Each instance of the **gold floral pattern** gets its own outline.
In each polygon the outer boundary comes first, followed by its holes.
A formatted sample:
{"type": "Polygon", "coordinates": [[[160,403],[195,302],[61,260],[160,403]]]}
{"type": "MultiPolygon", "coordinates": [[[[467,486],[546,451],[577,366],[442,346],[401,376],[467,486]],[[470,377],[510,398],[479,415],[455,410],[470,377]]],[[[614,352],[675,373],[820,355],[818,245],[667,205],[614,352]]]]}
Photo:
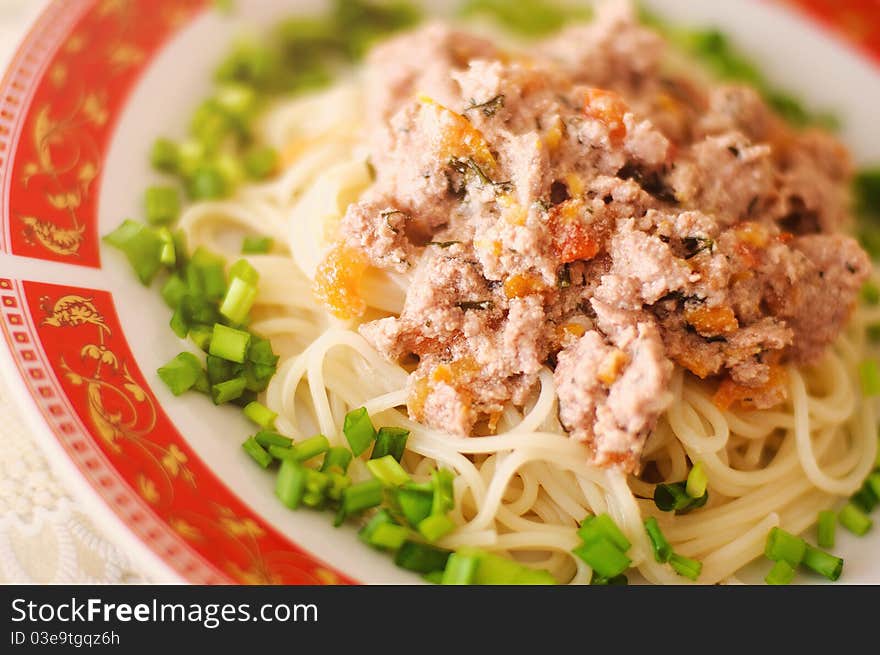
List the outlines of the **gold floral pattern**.
{"type": "Polygon", "coordinates": [[[176,445],[162,446],[149,438],[156,424],[157,414],[153,400],[130,373],[126,365],[106,343],[111,331],[100,311],[96,308],[93,298],[72,294],[63,296],[52,302],[48,296],[41,297],[40,306],[45,314],[40,325],[61,328],[73,328],[92,326],[97,329],[98,343],[88,342],[80,348],[79,354],[81,363],[93,362],[91,366],[74,367],[62,357],[60,363],[61,370],[71,383],[85,388],[91,422],[104,442],[117,454],[123,454],[123,444],[132,444],[149,456],[164,481],[162,492],[151,478],[142,473],[138,478],[138,492],[149,502],[154,504],[163,499],[169,503],[173,496],[172,479],[180,478],[192,487],[196,485],[195,475],[187,464],[188,456],[176,445]]]}

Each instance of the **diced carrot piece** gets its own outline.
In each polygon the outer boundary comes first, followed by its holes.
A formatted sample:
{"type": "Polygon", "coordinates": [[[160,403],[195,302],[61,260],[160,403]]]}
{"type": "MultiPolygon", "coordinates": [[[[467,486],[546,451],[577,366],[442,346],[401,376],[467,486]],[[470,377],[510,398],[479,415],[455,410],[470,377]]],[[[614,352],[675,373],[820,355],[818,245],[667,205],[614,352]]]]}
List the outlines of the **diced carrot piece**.
{"type": "Polygon", "coordinates": [[[313,286],[313,291],[317,299],[335,316],[342,319],[349,319],[362,315],[366,309],[366,304],[359,294],[360,281],[368,265],[367,259],[361,251],[340,243],[330,250],[318,267],[313,286]]]}
{"type": "Polygon", "coordinates": [[[601,122],[608,128],[611,141],[618,144],[625,138],[627,131],[624,121],[624,116],[630,109],[618,94],[611,91],[600,89],[588,89],[585,94],[584,109],[585,115],[601,122]]]}
{"type": "Polygon", "coordinates": [[[737,329],[739,325],[733,310],[728,306],[721,306],[709,307],[702,305],[685,309],[685,320],[695,328],[700,335],[707,337],[725,334],[737,329]]]}
{"type": "Polygon", "coordinates": [[[549,227],[553,240],[554,253],[558,261],[562,264],[580,260],[587,260],[596,256],[600,249],[600,242],[595,233],[595,228],[584,219],[584,204],[581,199],[573,198],[562,203],[553,209],[550,216],[549,227]]]}
{"type": "Polygon", "coordinates": [[[542,292],[547,288],[540,276],[532,274],[516,274],[507,278],[503,284],[505,293],[508,298],[518,298],[542,292]]]}
{"type": "Polygon", "coordinates": [[[466,117],[438,103],[425,95],[419,98],[424,107],[430,108],[437,112],[440,121],[442,133],[442,140],[440,146],[440,157],[445,158],[451,158],[472,157],[477,164],[486,169],[487,173],[494,169],[496,162],[487,142],[482,133],[470,123],[466,117]]]}
{"type": "Polygon", "coordinates": [[[785,399],[788,376],[784,367],[779,364],[771,364],[768,381],[764,385],[753,387],[738,384],[728,377],[723,380],[713,397],[714,404],[722,409],[728,409],[735,403],[739,403],[743,408],[751,409],[768,406],[768,402],[775,405],[785,399]]]}

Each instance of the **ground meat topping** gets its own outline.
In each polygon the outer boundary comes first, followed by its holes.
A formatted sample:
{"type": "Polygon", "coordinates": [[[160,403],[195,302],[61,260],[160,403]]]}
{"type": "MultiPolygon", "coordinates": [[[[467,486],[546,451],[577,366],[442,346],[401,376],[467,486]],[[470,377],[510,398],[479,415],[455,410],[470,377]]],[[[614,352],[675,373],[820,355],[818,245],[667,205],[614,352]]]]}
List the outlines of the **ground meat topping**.
{"type": "MultiPolygon", "coordinates": [[[[663,72],[664,42],[619,7],[601,13],[593,24],[569,29],[527,53],[503,52],[490,42],[437,23],[379,46],[370,57],[368,121],[376,182],[347,212],[341,227],[341,243],[322,267],[344,281],[357,276],[342,264],[350,261],[411,276],[402,313],[360,325],[361,334],[388,358],[418,361],[408,382],[410,416],[454,435],[469,435],[494,424],[506,406],[526,404],[546,366],[554,372],[560,422],[570,435],[589,444],[597,463],[637,470],[643,443],[669,402],[668,386],[675,363],[699,378],[716,379],[718,405],[771,406],[785,399],[784,364],[816,361],[844,327],[869,268],[868,258],[853,240],[839,233],[847,218],[846,191],[851,171],[845,151],[826,134],[794,131],[780,121],[751,89],[735,86],[712,86],[663,72]]],[[[343,304],[347,298],[324,285],[325,295],[343,304]]]]}

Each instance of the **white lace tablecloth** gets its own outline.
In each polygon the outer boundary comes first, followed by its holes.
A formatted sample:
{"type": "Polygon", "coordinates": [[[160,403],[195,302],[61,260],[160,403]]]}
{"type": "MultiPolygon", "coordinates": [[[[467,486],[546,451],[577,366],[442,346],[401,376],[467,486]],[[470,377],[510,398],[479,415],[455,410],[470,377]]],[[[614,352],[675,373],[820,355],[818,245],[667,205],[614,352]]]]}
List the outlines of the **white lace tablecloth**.
{"type": "MultiPolygon", "coordinates": [[[[88,517],[80,511],[76,501],[50,470],[48,463],[33,440],[7,390],[8,381],[0,381],[0,583],[100,583],[143,582],[121,551],[92,525],[88,517]]],[[[46,0],[0,0],[0,70],[5,69],[7,59],[18,43],[30,20],[44,4],[46,0]]]]}

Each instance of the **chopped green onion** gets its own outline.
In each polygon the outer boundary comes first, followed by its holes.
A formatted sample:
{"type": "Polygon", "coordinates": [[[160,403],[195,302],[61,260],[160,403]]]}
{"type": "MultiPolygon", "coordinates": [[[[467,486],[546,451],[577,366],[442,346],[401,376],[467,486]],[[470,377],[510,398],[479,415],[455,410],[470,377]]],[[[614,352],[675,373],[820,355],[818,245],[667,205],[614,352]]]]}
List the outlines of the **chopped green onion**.
{"type": "Polygon", "coordinates": [[[428,517],[431,513],[433,505],[433,495],[432,491],[421,488],[411,483],[407,483],[396,490],[395,497],[403,516],[411,527],[417,527],[421,521],[428,517]]]}
{"type": "Polygon", "coordinates": [[[332,447],[327,451],[320,470],[325,471],[336,472],[340,474],[345,474],[353,457],[351,451],[343,447],[332,447]]]}
{"type": "Polygon", "coordinates": [[[138,222],[126,219],[118,228],[104,237],[104,241],[123,252],[140,280],[144,285],[148,285],[153,279],[162,266],[160,259],[165,242],[156,231],[138,222]]]}
{"type": "Polygon", "coordinates": [[[252,307],[257,295],[257,288],[253,285],[244,281],[238,277],[233,277],[230,283],[225,297],[220,307],[220,313],[234,323],[239,324],[243,323],[247,317],[252,307]]]}
{"type": "Polygon", "coordinates": [[[228,361],[239,363],[244,363],[251,337],[250,333],[231,328],[218,323],[215,323],[209,353],[215,357],[219,357],[228,361]]]}
{"type": "Polygon", "coordinates": [[[443,575],[444,571],[433,571],[428,573],[421,576],[427,583],[438,585],[442,583],[443,575]]]}
{"type": "Polygon", "coordinates": [[[170,308],[176,309],[185,295],[188,293],[188,288],[185,282],[176,274],[172,274],[162,286],[161,293],[163,299],[170,308]]]}
{"type": "Polygon", "coordinates": [[[267,388],[272,376],[275,372],[275,367],[267,367],[262,365],[254,364],[248,361],[244,367],[244,375],[247,381],[247,388],[255,392],[259,392],[263,391],[267,388]]]}
{"type": "Polygon", "coordinates": [[[190,134],[209,152],[216,152],[221,144],[230,136],[237,127],[234,120],[214,98],[209,98],[201,103],[193,114],[190,126],[190,134]]]}
{"type": "Polygon", "coordinates": [[[189,331],[190,327],[182,307],[178,307],[174,312],[169,322],[169,325],[175,335],[182,339],[186,338],[189,331]]]}
{"type": "Polygon", "coordinates": [[[187,188],[188,193],[191,199],[196,200],[206,200],[217,199],[225,197],[229,192],[227,181],[222,172],[216,165],[206,164],[202,164],[195,171],[192,176],[188,181],[187,188]]]}
{"type": "Polygon", "coordinates": [[[206,357],[207,373],[209,379],[212,384],[223,382],[235,378],[240,377],[241,370],[241,366],[210,354],[206,357]]]}
{"type": "Polygon", "coordinates": [[[817,541],[818,545],[823,548],[833,548],[835,541],[836,516],[834,512],[828,510],[818,512],[817,541]]]}
{"type": "Polygon", "coordinates": [[[677,514],[684,514],[692,510],[704,506],[708,499],[708,491],[698,498],[693,498],[686,492],[686,482],[679,482],[668,484],[659,484],[655,487],[654,496],[655,505],[662,511],[673,511],[677,514]]]}
{"type": "Polygon", "coordinates": [[[263,88],[273,81],[277,73],[277,64],[274,52],[264,45],[249,41],[243,41],[238,43],[232,52],[221,65],[216,73],[216,79],[223,82],[236,81],[251,84],[258,88],[263,88]]]}
{"type": "Polygon", "coordinates": [[[644,521],[646,531],[652,544],[655,560],[660,563],[664,563],[668,562],[673,552],[672,548],[660,529],[659,525],[655,517],[650,517],[644,521]]]}
{"type": "Polygon", "coordinates": [[[590,566],[598,575],[608,578],[612,578],[624,572],[630,566],[631,561],[614,542],[604,536],[596,536],[596,537],[576,548],[572,552],[590,566]]]}
{"type": "Polygon", "coordinates": [[[394,427],[383,427],[378,430],[375,445],[371,454],[371,458],[377,459],[390,454],[399,462],[402,458],[410,431],[402,428],[394,427]]]}
{"type": "Polygon", "coordinates": [[[175,267],[181,272],[189,262],[186,234],[180,229],[176,229],[171,234],[173,244],[176,256],[175,267]]]}
{"type": "Polygon", "coordinates": [[[358,512],[377,506],[382,502],[383,492],[383,485],[377,480],[369,480],[351,486],[345,489],[342,495],[342,503],[341,508],[345,516],[349,516],[358,512]]]}
{"type": "Polygon", "coordinates": [[[232,404],[242,409],[252,402],[257,401],[257,394],[246,387],[240,396],[230,401],[232,404]]]}
{"type": "Polygon", "coordinates": [[[848,503],[841,510],[838,515],[838,519],[841,525],[854,534],[858,536],[862,536],[868,532],[872,527],[873,523],[869,516],[863,512],[852,503],[848,503]]]}
{"type": "Polygon", "coordinates": [[[880,471],[871,474],[867,477],[864,483],[864,486],[871,490],[875,497],[880,498],[880,471]]]}
{"type": "Polygon", "coordinates": [[[268,429],[273,428],[278,414],[259,402],[254,401],[245,406],[243,412],[246,417],[261,427],[268,429]]]}
{"type": "Polygon", "coordinates": [[[385,524],[396,525],[392,516],[386,509],[381,509],[359,530],[358,535],[361,540],[368,544],[372,544],[372,536],[378,527],[385,524]]]}
{"type": "Polygon", "coordinates": [[[472,555],[459,553],[452,553],[448,559],[440,583],[444,585],[469,585],[473,583],[475,578],[476,572],[480,561],[476,555],[472,555]]]}
{"type": "Polygon", "coordinates": [[[292,446],[293,456],[301,461],[305,461],[326,452],[329,448],[329,441],[325,436],[320,434],[303,441],[296,443],[292,446]]]}
{"type": "Polygon", "coordinates": [[[291,509],[295,509],[301,504],[303,496],[306,490],[306,469],[300,462],[290,459],[282,460],[277,474],[275,491],[276,495],[284,505],[291,509]]]}
{"type": "Polygon", "coordinates": [[[178,308],[188,324],[201,324],[212,325],[220,320],[220,316],[216,309],[216,304],[207,298],[188,294],[183,297],[178,308]]]}
{"type": "Polygon", "coordinates": [[[263,468],[267,468],[274,458],[258,443],[254,437],[249,437],[243,444],[243,448],[251,457],[255,461],[263,468]]]}
{"type": "Polygon", "coordinates": [[[271,444],[266,447],[268,451],[275,459],[284,460],[301,461],[294,453],[291,446],[271,444]]]}
{"type": "Polygon", "coordinates": [[[866,481],[858,491],[850,497],[850,501],[864,512],[869,513],[875,509],[880,502],[880,496],[876,495],[871,486],[866,481]]]}
{"type": "Polygon", "coordinates": [[[787,562],[783,560],[775,561],[773,566],[765,578],[765,582],[769,585],[789,585],[794,578],[795,574],[795,569],[787,562]]]}
{"type": "Polygon", "coordinates": [[[367,467],[374,477],[387,486],[399,486],[410,480],[409,475],[392,455],[387,455],[378,459],[370,459],[367,463],[367,467]]]}
{"type": "Polygon", "coordinates": [[[442,515],[454,508],[454,476],[452,472],[446,469],[435,469],[431,475],[431,482],[433,494],[431,514],[436,515],[442,515]]]}
{"type": "Polygon", "coordinates": [[[270,237],[258,236],[246,236],[243,241],[241,252],[244,254],[264,254],[269,252],[272,248],[274,244],[274,239],[270,237]]]}
{"type": "Polygon", "coordinates": [[[596,516],[589,516],[582,521],[578,534],[586,544],[598,539],[607,539],[618,548],[621,552],[625,553],[630,548],[632,544],[614,522],[612,518],[607,514],[603,514],[596,516]]]}
{"type": "Polygon", "coordinates": [[[700,561],[682,556],[674,552],[668,561],[677,574],[692,580],[696,581],[699,576],[702,569],[702,564],[700,561]]]}
{"type": "Polygon", "coordinates": [[[242,123],[248,122],[254,114],[257,108],[258,100],[255,90],[251,87],[246,85],[233,83],[223,85],[218,91],[215,98],[218,106],[224,110],[226,114],[232,117],[242,123]]]}
{"type": "Polygon", "coordinates": [[[171,233],[165,226],[157,228],[157,234],[163,242],[163,246],[160,252],[160,263],[170,268],[175,266],[176,262],[176,256],[174,240],[171,233]]]}
{"type": "Polygon", "coordinates": [[[807,545],[803,560],[803,565],[830,580],[835,581],[840,577],[844,563],[842,559],[811,546],[807,545]]]}
{"type": "Polygon", "coordinates": [[[198,247],[193,253],[186,271],[187,283],[191,294],[209,299],[214,299],[218,300],[225,295],[227,288],[224,259],[202,247],[198,247]]]}
{"type": "Polygon", "coordinates": [[[329,477],[325,474],[310,468],[306,468],[306,477],[305,492],[303,498],[303,503],[311,507],[317,507],[323,504],[325,500],[325,492],[330,483],[329,477]]]}
{"type": "Polygon", "coordinates": [[[213,402],[218,405],[234,400],[240,397],[245,390],[246,383],[243,377],[239,377],[212,385],[211,390],[211,394],[213,402]]]}
{"type": "Polygon", "coordinates": [[[206,160],[206,150],[205,145],[197,141],[191,140],[187,140],[179,144],[178,149],[178,173],[185,178],[191,178],[206,160]]]}
{"type": "Polygon", "coordinates": [[[355,457],[361,455],[370,445],[376,437],[376,431],[365,408],[361,407],[347,413],[344,420],[343,432],[355,457]]]}
{"type": "Polygon", "coordinates": [[[435,514],[427,517],[418,524],[418,531],[428,542],[434,542],[453,531],[456,527],[454,522],[448,516],[435,514]]]}
{"type": "Polygon", "coordinates": [[[784,560],[795,567],[801,563],[807,546],[806,542],[802,539],[777,527],[773,527],[768,534],[765,546],[765,553],[766,557],[774,561],[784,560]]]}
{"type": "Polygon", "coordinates": [[[444,570],[451,553],[450,551],[426,544],[413,541],[405,541],[398,550],[394,560],[396,565],[401,568],[419,573],[428,573],[444,570]]]}
{"type": "Polygon", "coordinates": [[[327,496],[336,501],[341,500],[343,492],[352,484],[351,478],[349,476],[333,472],[326,472],[327,475],[330,481],[330,484],[327,490],[327,496]]]}
{"type": "Polygon", "coordinates": [[[239,278],[243,281],[255,286],[259,280],[259,274],[246,259],[239,259],[229,268],[229,276],[233,278],[239,278]]]}
{"type": "Polygon", "coordinates": [[[194,325],[189,328],[188,335],[195,345],[199,347],[203,352],[208,352],[210,347],[210,343],[213,333],[213,327],[206,325],[194,325]]]}
{"type": "Polygon", "coordinates": [[[585,19],[593,13],[590,7],[544,0],[518,0],[514,2],[507,0],[467,0],[457,9],[461,15],[468,18],[477,15],[485,15],[496,21],[500,25],[523,36],[534,37],[545,35],[555,32],[572,19],[585,19]]]}
{"type": "Polygon", "coordinates": [[[875,396],[880,395],[880,369],[876,360],[872,359],[868,359],[861,362],[859,366],[859,371],[862,387],[863,394],[866,396],[875,396]]]}
{"type": "Polygon", "coordinates": [[[194,386],[203,373],[202,365],[198,358],[190,352],[182,352],[157,371],[160,378],[169,388],[174,396],[178,396],[194,386]]]}
{"type": "Polygon", "coordinates": [[[173,222],[178,218],[180,211],[180,202],[178,190],[174,187],[158,186],[153,186],[146,190],[144,199],[145,213],[148,222],[155,225],[166,225],[173,222]]]}
{"type": "Polygon", "coordinates": [[[275,367],[280,356],[274,354],[270,340],[255,336],[251,339],[251,344],[248,350],[247,356],[248,360],[256,364],[261,364],[275,367]]]}
{"type": "Polygon", "coordinates": [[[159,171],[169,173],[174,173],[178,170],[180,155],[178,145],[169,139],[161,138],[155,141],[151,151],[150,158],[152,166],[159,171]]]}
{"type": "Polygon", "coordinates": [[[293,444],[293,440],[276,432],[269,430],[260,430],[254,437],[261,446],[268,448],[269,446],[273,446],[285,448],[291,448],[293,444]]]}
{"type": "Polygon", "coordinates": [[[391,550],[396,550],[400,548],[410,535],[410,531],[405,527],[391,523],[383,523],[376,527],[371,536],[369,543],[375,547],[384,548],[391,550]]]}
{"type": "Polygon", "coordinates": [[[689,473],[686,482],[686,492],[688,496],[694,499],[699,499],[703,497],[706,492],[707,484],[707,476],[701,462],[696,462],[689,473]]]}
{"type": "Polygon", "coordinates": [[[473,583],[479,585],[555,585],[556,581],[552,574],[545,570],[532,568],[521,564],[509,558],[472,548],[461,548],[456,554],[476,557],[478,561],[473,583]]]}
{"type": "Polygon", "coordinates": [[[243,162],[244,168],[248,176],[255,180],[262,180],[269,177],[277,170],[279,162],[279,156],[277,151],[273,148],[266,146],[257,146],[246,153],[243,162]]]}
{"type": "Polygon", "coordinates": [[[202,370],[196,382],[191,389],[207,395],[210,395],[211,389],[211,385],[209,381],[205,371],[202,370]]]}

